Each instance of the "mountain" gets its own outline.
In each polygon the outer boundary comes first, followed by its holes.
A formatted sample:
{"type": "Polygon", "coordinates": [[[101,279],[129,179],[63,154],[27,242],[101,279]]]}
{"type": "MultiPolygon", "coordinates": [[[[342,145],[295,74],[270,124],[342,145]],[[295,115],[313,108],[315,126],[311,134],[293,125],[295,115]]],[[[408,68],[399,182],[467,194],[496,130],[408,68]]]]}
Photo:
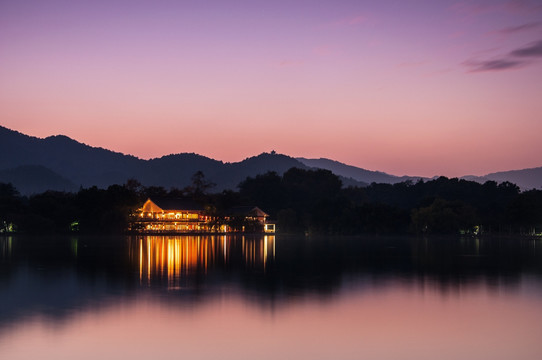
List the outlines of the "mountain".
{"type": "MultiPolygon", "coordinates": [[[[193,153],[174,154],[148,160],[144,160],[133,156],[87,145],[62,135],[52,136],[43,139],[26,135],[0,126],[0,182],[12,182],[22,194],[38,193],[48,189],[67,191],[77,190],[80,186],[87,187],[93,186],[106,187],[112,184],[121,184],[132,178],[138,179],[144,186],[162,186],[168,189],[172,187],[182,188],[191,184],[191,176],[199,170],[205,174],[206,179],[216,184],[214,191],[233,189],[249,176],[254,176],[270,171],[274,171],[281,174],[293,167],[308,169],[309,167],[291,157],[274,153],[264,153],[235,163],[226,163],[193,153]]],[[[365,185],[354,180],[343,178],[345,185],[365,185]]]]}
{"type": "MultiPolygon", "coordinates": [[[[226,164],[226,166],[217,173],[213,175],[216,180],[222,179],[227,188],[235,188],[241,181],[245,180],[247,176],[253,177],[258,174],[262,174],[270,171],[274,171],[281,175],[292,167],[306,169],[308,168],[294,158],[284,155],[273,153],[263,153],[257,156],[247,158],[240,162],[226,164]]],[[[218,181],[212,180],[216,183],[218,181]]]]}
{"type": "Polygon", "coordinates": [[[214,191],[218,191],[226,189],[233,189],[242,181],[248,177],[272,171],[282,174],[290,168],[295,167],[307,169],[308,168],[295,159],[286,155],[263,153],[257,156],[248,158],[240,162],[230,163],[226,163],[195,154],[183,154],[169,155],[159,158],[149,160],[144,164],[144,168],[135,177],[146,185],[159,185],[167,188],[172,187],[183,187],[190,184],[192,175],[198,171],[202,171],[207,179],[216,184],[214,191]]]}
{"type": "Polygon", "coordinates": [[[45,167],[37,165],[26,165],[0,171],[0,182],[5,183],[10,183],[15,184],[18,191],[23,194],[41,193],[49,190],[73,192],[78,190],[78,187],[72,182],[64,177],[45,167]]]}
{"type": "Polygon", "coordinates": [[[208,180],[214,181],[213,175],[217,170],[225,165],[222,161],[215,160],[201,155],[190,153],[184,153],[182,154],[173,154],[145,161],[141,160],[141,167],[133,177],[137,179],[144,185],[164,186],[166,188],[176,187],[181,188],[190,184],[192,175],[198,171],[202,171],[208,180]]]}
{"type": "MultiPolygon", "coordinates": [[[[162,186],[168,189],[172,187],[182,188],[191,184],[191,176],[198,171],[202,171],[207,179],[217,185],[211,191],[220,191],[226,189],[235,189],[238,184],[249,176],[253,177],[269,171],[274,171],[281,174],[293,167],[304,169],[318,168],[330,170],[340,177],[345,186],[365,186],[373,182],[392,184],[409,180],[414,181],[425,178],[406,176],[399,177],[382,172],[367,170],[324,158],[316,159],[296,158],[271,152],[248,158],[239,162],[227,163],[192,153],[174,154],[148,160],[84,144],[62,135],[52,136],[43,139],[26,135],[0,126],[0,182],[12,182],[23,195],[42,192],[48,189],[66,191],[77,190],[80,186],[87,187],[93,186],[106,187],[112,184],[121,184],[132,178],[138,179],[144,186],[162,186]]],[[[500,182],[507,181],[515,183],[523,189],[542,188],[542,168],[518,170],[495,173],[480,177],[464,177],[465,179],[483,182],[490,180],[500,182]]]]}
{"type": "Polygon", "coordinates": [[[481,183],[488,181],[494,181],[498,183],[507,181],[516,184],[523,190],[528,190],[535,189],[542,190],[542,167],[538,167],[536,168],[532,168],[520,170],[515,170],[491,173],[483,176],[464,176],[463,179],[480,182],[481,183]]]}
{"type": "MultiPolygon", "coordinates": [[[[338,175],[364,183],[386,183],[393,184],[406,181],[430,180],[429,178],[410,176],[398,176],[392,175],[382,172],[368,170],[348,165],[340,162],[325,158],[315,159],[308,159],[299,157],[295,158],[305,165],[314,168],[327,169],[338,175]]],[[[487,181],[494,181],[498,183],[509,182],[516,184],[523,190],[538,189],[542,189],[542,167],[528,169],[505,171],[492,173],[482,176],[463,176],[461,179],[483,183],[487,181]]]]}
{"type": "Polygon", "coordinates": [[[124,183],[129,177],[136,177],[142,166],[142,161],[136,157],[110,151],[105,149],[93,147],[80,143],[65,136],[53,136],[42,139],[25,135],[0,126],[0,169],[7,169],[30,165],[38,165],[49,169],[55,173],[68,179],[76,185],[89,186],[96,185],[102,187],[114,183],[124,183]]]}
{"type": "Polygon", "coordinates": [[[331,170],[334,174],[353,179],[357,181],[369,184],[374,182],[377,183],[386,183],[393,184],[409,180],[414,181],[426,178],[418,177],[404,176],[400,177],[382,172],[368,170],[352,166],[333,160],[324,158],[314,159],[310,159],[298,157],[297,160],[309,167],[331,170]]]}

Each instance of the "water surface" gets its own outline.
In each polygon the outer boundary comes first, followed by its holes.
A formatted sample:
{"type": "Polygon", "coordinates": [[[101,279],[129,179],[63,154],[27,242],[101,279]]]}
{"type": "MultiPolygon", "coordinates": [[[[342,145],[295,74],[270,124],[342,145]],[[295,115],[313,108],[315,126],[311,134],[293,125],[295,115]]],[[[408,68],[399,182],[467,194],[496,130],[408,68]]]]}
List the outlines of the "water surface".
{"type": "Polygon", "coordinates": [[[159,359],[462,359],[542,359],[542,241],[529,239],[424,238],[313,238],[277,236],[147,236],[143,237],[94,238],[0,237],[0,359],[96,359],[100,358],[159,359]]]}

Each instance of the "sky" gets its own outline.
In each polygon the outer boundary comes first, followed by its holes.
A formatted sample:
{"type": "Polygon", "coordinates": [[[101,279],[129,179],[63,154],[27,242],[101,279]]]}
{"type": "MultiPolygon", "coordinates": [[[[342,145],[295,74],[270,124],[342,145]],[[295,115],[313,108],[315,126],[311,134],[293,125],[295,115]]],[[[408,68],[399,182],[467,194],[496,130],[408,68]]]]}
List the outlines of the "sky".
{"type": "Polygon", "coordinates": [[[192,152],[232,163],[270,150],[296,157],[329,158],[366,169],[382,171],[397,175],[444,176],[481,175],[497,171],[542,166],[542,0],[440,1],[382,1],[301,0],[249,1],[35,0],[0,0],[0,125],[37,137],[63,134],[84,143],[148,159],[173,153],[192,152]]]}

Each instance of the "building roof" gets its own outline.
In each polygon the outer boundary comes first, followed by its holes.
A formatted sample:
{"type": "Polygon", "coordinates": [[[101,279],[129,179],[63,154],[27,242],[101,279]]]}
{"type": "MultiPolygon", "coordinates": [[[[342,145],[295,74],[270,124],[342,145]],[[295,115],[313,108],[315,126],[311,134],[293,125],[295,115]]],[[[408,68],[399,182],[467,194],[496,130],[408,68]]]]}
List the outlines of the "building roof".
{"type": "Polygon", "coordinates": [[[226,213],[229,216],[246,216],[261,217],[265,217],[269,216],[269,215],[256,206],[236,206],[238,207],[233,207],[227,210],[226,213]]]}
{"type": "Polygon", "coordinates": [[[179,211],[203,211],[205,207],[195,202],[190,200],[177,198],[155,198],[151,199],[149,198],[142,207],[143,212],[155,212],[170,211],[174,210],[179,211]]]}

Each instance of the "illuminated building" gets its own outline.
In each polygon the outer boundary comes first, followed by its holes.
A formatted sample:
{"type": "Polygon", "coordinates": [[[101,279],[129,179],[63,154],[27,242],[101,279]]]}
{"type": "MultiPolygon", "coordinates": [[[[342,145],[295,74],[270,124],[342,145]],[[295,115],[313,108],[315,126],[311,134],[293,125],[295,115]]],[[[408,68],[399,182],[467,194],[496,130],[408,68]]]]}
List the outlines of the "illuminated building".
{"type": "Polygon", "coordinates": [[[208,232],[212,229],[208,227],[212,222],[212,218],[205,214],[204,209],[197,204],[177,199],[156,199],[154,200],[148,199],[139,210],[139,216],[137,222],[139,229],[144,232],[208,232]]]}
{"type": "Polygon", "coordinates": [[[132,221],[131,230],[142,233],[215,233],[238,232],[256,232],[275,233],[275,225],[268,222],[268,214],[257,207],[239,207],[233,208],[220,215],[212,214],[200,205],[185,200],[168,198],[164,199],[153,199],[149,198],[138,211],[138,216],[132,221]]]}
{"type": "Polygon", "coordinates": [[[263,232],[270,233],[275,233],[275,224],[267,222],[269,215],[263,211],[259,208],[254,206],[239,206],[230,209],[226,211],[223,217],[225,221],[232,225],[240,222],[241,226],[240,231],[245,231],[247,227],[251,224],[255,225],[263,230],[263,232]]]}

